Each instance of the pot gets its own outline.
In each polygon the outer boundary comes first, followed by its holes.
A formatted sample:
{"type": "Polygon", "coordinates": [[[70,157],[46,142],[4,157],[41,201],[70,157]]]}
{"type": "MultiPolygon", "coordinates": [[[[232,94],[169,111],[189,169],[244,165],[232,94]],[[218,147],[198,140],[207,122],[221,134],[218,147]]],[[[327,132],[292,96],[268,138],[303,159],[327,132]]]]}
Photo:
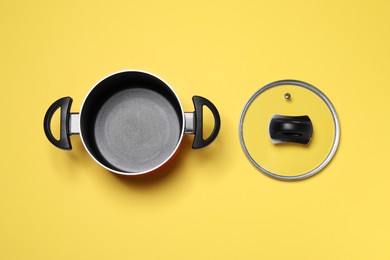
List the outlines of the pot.
{"type": "Polygon", "coordinates": [[[180,100],[172,88],[164,81],[158,77],[148,72],[131,70],[118,72],[108,76],[96,84],[90,91],[83,102],[79,113],[70,113],[72,97],[64,97],[54,102],[48,109],[44,118],[44,130],[48,139],[54,146],[66,150],[72,150],[70,135],[79,134],[85,148],[91,157],[101,166],[114,173],[125,175],[140,175],[158,171],[175,157],[182,142],[184,134],[194,134],[193,149],[205,147],[215,140],[220,130],[220,117],[217,109],[208,99],[198,96],[193,96],[194,112],[184,112],[180,100]],[[210,136],[205,139],[203,135],[203,106],[209,107],[214,117],[214,128],[210,136]],[[60,121],[60,140],[54,138],[50,126],[53,115],[58,108],[61,108],[60,121]]]}

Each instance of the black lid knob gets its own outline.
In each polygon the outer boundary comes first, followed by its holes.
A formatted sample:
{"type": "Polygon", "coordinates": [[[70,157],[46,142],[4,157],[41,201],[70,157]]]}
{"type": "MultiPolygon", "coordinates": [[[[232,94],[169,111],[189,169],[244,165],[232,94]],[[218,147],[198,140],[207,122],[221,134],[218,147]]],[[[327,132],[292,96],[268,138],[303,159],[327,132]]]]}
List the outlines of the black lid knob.
{"type": "Polygon", "coordinates": [[[302,144],[308,144],[310,141],[312,136],[313,130],[312,124],[310,119],[307,115],[301,116],[295,116],[273,115],[270,121],[269,128],[269,133],[272,143],[284,143],[288,142],[302,144]]]}

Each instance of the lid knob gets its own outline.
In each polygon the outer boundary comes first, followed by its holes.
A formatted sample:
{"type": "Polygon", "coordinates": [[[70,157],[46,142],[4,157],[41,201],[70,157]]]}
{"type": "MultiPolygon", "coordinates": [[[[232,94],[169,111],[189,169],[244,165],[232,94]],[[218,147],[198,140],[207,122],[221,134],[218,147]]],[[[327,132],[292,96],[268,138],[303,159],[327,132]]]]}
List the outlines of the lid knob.
{"type": "Polygon", "coordinates": [[[270,121],[269,126],[269,135],[271,139],[271,142],[275,144],[280,143],[285,143],[289,142],[307,145],[310,141],[312,136],[313,130],[312,124],[310,119],[307,115],[301,116],[293,116],[277,115],[273,115],[270,121]]]}

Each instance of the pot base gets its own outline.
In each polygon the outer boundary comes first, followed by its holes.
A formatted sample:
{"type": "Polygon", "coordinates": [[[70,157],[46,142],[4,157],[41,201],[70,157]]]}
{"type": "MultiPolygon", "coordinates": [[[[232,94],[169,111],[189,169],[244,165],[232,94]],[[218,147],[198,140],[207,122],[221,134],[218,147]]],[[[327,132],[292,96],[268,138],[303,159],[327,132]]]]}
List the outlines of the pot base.
{"type": "Polygon", "coordinates": [[[109,98],[102,106],[97,115],[94,128],[94,134],[96,145],[98,150],[108,163],[118,170],[128,172],[141,172],[150,170],[159,166],[173,153],[179,141],[181,133],[181,125],[180,120],[171,102],[162,95],[152,90],[143,88],[129,88],[118,92],[109,98]]]}

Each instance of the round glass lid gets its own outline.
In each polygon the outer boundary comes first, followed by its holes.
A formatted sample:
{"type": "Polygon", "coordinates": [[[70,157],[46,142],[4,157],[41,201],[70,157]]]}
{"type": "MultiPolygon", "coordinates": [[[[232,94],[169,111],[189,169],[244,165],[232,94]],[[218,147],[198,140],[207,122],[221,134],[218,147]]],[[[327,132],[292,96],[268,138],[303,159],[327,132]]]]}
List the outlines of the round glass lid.
{"type": "Polygon", "coordinates": [[[332,159],[338,147],[340,136],[340,125],[336,111],[329,99],[317,88],[305,82],[294,80],[282,80],[268,84],[256,92],[249,100],[245,106],[242,113],[239,126],[240,141],[243,149],[249,160],[262,172],[271,177],[282,180],[300,180],[310,177],[322,170],[332,159]]]}

